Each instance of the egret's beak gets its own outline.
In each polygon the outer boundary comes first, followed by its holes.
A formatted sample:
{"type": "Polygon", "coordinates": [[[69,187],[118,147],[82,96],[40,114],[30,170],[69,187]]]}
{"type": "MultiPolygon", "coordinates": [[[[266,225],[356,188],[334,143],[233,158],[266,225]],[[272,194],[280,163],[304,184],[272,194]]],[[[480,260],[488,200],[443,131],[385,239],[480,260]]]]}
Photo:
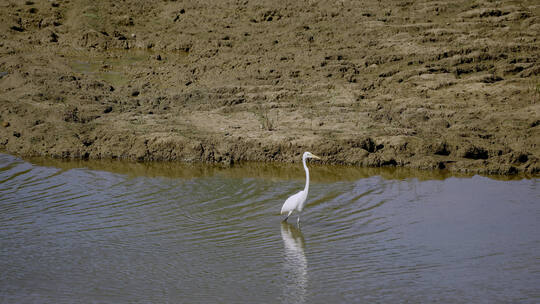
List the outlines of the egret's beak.
{"type": "Polygon", "coordinates": [[[312,156],[312,158],[321,159],[320,157],[312,154],[311,158],[312,156]]]}

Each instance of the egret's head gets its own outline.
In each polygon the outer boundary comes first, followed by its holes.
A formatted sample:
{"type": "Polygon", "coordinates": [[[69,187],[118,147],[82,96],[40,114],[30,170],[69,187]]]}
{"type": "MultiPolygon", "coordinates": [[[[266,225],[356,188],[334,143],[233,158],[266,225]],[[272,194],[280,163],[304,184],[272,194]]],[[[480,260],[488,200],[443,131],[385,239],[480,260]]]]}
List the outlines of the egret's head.
{"type": "Polygon", "coordinates": [[[319,159],[321,158],[315,155],[310,152],[306,152],[303,154],[303,158],[305,159],[310,158],[314,158],[319,159]]]}

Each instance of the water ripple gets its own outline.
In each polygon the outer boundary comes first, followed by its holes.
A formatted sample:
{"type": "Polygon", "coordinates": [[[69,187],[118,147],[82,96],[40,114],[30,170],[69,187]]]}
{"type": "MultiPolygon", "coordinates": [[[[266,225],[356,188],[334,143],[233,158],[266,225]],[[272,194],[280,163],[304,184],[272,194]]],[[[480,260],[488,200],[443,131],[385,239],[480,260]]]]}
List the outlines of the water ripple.
{"type": "MultiPolygon", "coordinates": [[[[295,224],[280,223],[279,211],[285,199],[305,187],[301,179],[269,179],[257,177],[257,167],[247,168],[245,172],[256,176],[246,178],[239,169],[228,175],[224,170],[213,169],[214,175],[202,176],[200,167],[195,177],[181,172],[180,177],[140,176],[81,168],[59,168],[33,165],[11,156],[0,154],[0,279],[0,298],[21,302],[33,302],[32,294],[39,295],[39,300],[66,302],[79,298],[83,301],[128,302],[227,302],[239,295],[246,297],[246,302],[353,302],[366,295],[375,302],[431,302],[434,288],[444,303],[460,291],[469,300],[513,302],[514,298],[533,294],[536,289],[535,279],[540,272],[535,254],[539,250],[538,227],[538,184],[532,181],[506,183],[483,178],[422,181],[417,179],[389,180],[376,176],[344,181],[317,181],[316,168],[300,230],[295,224]],[[488,294],[478,297],[475,283],[480,290],[499,289],[515,297],[488,294]],[[451,287],[444,289],[432,282],[441,282],[451,287]],[[511,286],[515,282],[521,289],[517,291],[511,286]]],[[[297,169],[282,176],[297,178],[297,169]]]]}

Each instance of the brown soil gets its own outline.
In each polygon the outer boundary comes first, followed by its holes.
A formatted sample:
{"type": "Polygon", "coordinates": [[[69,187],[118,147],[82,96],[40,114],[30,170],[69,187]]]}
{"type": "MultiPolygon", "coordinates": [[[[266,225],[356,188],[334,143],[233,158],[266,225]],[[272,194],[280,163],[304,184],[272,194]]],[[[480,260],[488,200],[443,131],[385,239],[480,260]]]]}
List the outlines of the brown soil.
{"type": "Polygon", "coordinates": [[[0,150],[21,155],[45,155],[64,158],[108,158],[233,163],[240,161],[298,161],[301,152],[308,150],[323,157],[325,163],[370,166],[400,166],[424,169],[445,169],[462,172],[512,174],[523,172],[535,175],[540,174],[540,4],[536,1],[287,1],[203,1],[7,1],[0,2],[0,150]]]}

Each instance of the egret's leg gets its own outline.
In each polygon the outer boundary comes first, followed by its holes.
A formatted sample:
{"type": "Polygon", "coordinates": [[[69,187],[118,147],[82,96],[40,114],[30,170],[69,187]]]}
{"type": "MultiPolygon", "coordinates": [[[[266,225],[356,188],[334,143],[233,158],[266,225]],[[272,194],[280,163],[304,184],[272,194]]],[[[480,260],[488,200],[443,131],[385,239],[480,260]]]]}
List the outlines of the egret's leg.
{"type": "Polygon", "coordinates": [[[298,215],[297,221],[297,225],[299,228],[300,224],[300,215],[298,215]]]}
{"type": "Polygon", "coordinates": [[[293,211],[290,211],[286,217],[282,220],[282,222],[286,222],[290,215],[291,215],[293,211]]]}

